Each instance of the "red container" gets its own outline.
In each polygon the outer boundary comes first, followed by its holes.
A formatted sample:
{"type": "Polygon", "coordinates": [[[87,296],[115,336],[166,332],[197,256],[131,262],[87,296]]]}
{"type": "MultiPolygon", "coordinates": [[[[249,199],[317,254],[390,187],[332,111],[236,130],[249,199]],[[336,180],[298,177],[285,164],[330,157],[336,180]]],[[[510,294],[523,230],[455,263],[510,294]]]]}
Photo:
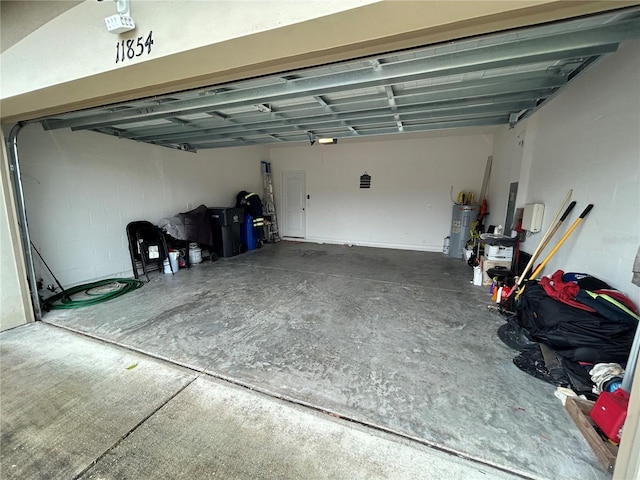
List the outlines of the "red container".
{"type": "Polygon", "coordinates": [[[604,433],[610,440],[616,443],[620,443],[621,430],[624,424],[626,418],[629,400],[629,394],[620,387],[612,393],[608,392],[602,392],[591,411],[591,417],[595,423],[604,433]]]}

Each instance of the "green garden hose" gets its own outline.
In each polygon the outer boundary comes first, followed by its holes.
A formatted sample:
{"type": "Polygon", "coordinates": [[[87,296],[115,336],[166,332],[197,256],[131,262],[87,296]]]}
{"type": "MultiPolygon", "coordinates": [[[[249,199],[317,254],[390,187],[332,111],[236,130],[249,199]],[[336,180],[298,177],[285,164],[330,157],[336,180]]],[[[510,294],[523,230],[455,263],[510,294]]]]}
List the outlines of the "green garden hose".
{"type": "Polygon", "coordinates": [[[50,297],[43,302],[43,308],[46,312],[52,309],[71,309],[80,308],[101,303],[112,299],[139,288],[143,285],[143,281],[131,279],[120,278],[118,279],[107,279],[91,283],[76,286],[50,297]]]}

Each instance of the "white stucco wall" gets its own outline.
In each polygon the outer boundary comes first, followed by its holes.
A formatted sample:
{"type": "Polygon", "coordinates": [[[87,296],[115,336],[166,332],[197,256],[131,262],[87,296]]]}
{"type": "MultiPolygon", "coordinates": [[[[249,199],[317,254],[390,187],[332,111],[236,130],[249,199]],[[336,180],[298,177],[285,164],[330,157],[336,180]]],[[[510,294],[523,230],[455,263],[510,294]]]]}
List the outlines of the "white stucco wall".
{"type": "Polygon", "coordinates": [[[620,50],[593,66],[529,119],[511,130],[503,129],[497,134],[492,183],[492,203],[497,204],[498,218],[504,218],[507,181],[519,180],[518,206],[539,201],[546,205],[542,232],[528,237],[522,249],[532,254],[569,189],[573,189],[573,198],[578,204],[556,237],[557,241],[589,203],[595,204],[593,210],[548,264],[544,273],[549,274],[556,270],[588,272],[601,278],[629,295],[640,305],[640,289],[631,283],[633,262],[640,243],[640,99],[640,42],[634,41],[621,46],[620,50]]]}
{"type": "Polygon", "coordinates": [[[312,241],[433,251],[441,251],[444,237],[450,234],[452,204],[450,190],[453,185],[455,198],[459,191],[480,191],[487,158],[493,151],[493,134],[467,134],[448,132],[405,139],[401,136],[370,138],[365,141],[325,146],[307,144],[302,146],[271,148],[277,205],[281,212],[282,173],[290,171],[306,172],[306,193],[310,196],[306,208],[306,239],[312,241]],[[359,189],[359,177],[366,172],[372,177],[370,189],[359,189]]]}
{"type": "MultiPolygon", "coordinates": [[[[65,288],[76,284],[114,276],[132,276],[132,271],[125,228],[129,222],[139,220],[158,221],[204,204],[209,207],[234,205],[237,192],[244,189],[261,191],[260,161],[268,158],[268,151],[262,147],[244,147],[220,150],[207,150],[193,154],[112,137],[91,132],[72,132],[68,130],[46,132],[36,124],[24,128],[18,137],[28,218],[32,240],[65,288]]],[[[45,278],[45,283],[53,283],[37,256],[35,260],[37,273],[45,278]]]]}
{"type": "MultiPolygon", "coordinates": [[[[271,159],[277,205],[281,209],[281,172],[286,171],[305,171],[307,175],[307,193],[311,196],[307,207],[307,240],[436,251],[441,251],[444,236],[449,235],[451,210],[450,189],[479,192],[487,158],[492,152],[492,134],[458,135],[450,132],[440,137],[433,133],[422,137],[415,135],[403,140],[387,137],[331,146],[250,147],[204,150],[192,154],[116,138],[91,132],[45,131],[38,125],[28,125],[20,134],[19,143],[28,216],[32,240],[65,287],[101,278],[132,275],[125,228],[130,221],[145,219],[155,223],[161,219],[203,204],[210,206],[233,206],[238,190],[262,192],[260,161],[271,159]],[[359,189],[359,177],[365,170],[372,176],[372,189],[359,189]]],[[[35,258],[37,273],[45,278],[45,283],[52,283],[40,260],[35,258]]]]}
{"type": "MultiPolygon", "coordinates": [[[[192,50],[211,44],[222,43],[233,39],[287,26],[373,3],[380,0],[286,1],[260,0],[248,2],[227,0],[170,2],[130,1],[130,12],[136,23],[136,30],[119,35],[110,33],[106,30],[104,18],[118,13],[112,1],[98,2],[94,0],[83,2],[42,26],[23,41],[16,44],[1,55],[1,67],[12,72],[2,82],[1,96],[5,98],[109,71],[130,67],[135,64],[192,50]],[[145,40],[149,31],[153,32],[154,43],[150,52],[116,64],[116,44],[121,40],[142,36],[145,40]],[[25,48],[38,43],[38,48],[25,54],[25,48]],[[35,68],[40,75],[33,75],[35,68]]],[[[212,65],[230,62],[220,51],[218,57],[210,59],[212,65]]],[[[177,80],[187,74],[176,67],[174,75],[177,80]]],[[[243,56],[245,52],[227,51],[228,56],[243,56]]],[[[331,32],[335,36],[341,33],[331,32]]]]}

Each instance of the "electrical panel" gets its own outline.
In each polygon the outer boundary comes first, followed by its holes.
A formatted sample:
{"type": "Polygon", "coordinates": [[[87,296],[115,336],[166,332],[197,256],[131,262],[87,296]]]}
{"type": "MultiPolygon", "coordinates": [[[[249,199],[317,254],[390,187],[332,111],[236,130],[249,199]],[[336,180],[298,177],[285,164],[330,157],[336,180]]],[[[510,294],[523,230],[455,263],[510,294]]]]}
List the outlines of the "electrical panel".
{"type": "Polygon", "coordinates": [[[535,233],[540,231],[542,227],[542,222],[544,210],[544,204],[533,204],[526,204],[524,210],[522,220],[522,229],[530,232],[535,233]]]}

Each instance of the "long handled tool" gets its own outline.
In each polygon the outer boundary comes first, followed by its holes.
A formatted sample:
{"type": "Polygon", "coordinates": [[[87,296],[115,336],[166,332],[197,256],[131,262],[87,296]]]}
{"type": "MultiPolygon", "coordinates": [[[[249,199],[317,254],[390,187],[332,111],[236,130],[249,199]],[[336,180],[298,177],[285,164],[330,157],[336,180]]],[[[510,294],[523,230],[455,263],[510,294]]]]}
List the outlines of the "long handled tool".
{"type": "Polygon", "coordinates": [[[568,206],[560,219],[552,227],[547,233],[538,246],[518,280],[517,284],[518,288],[527,277],[527,274],[537,259],[539,255],[546,247],[552,238],[575,206],[577,202],[573,201],[568,206]]]}
{"type": "Polygon", "coordinates": [[[529,271],[532,267],[540,254],[548,244],[566,218],[574,207],[576,203],[575,201],[569,205],[560,219],[558,220],[563,209],[571,197],[573,190],[570,189],[563,200],[556,213],[531,257],[524,270],[518,275],[518,279],[515,286],[511,290],[509,294],[501,303],[501,307],[509,309],[512,299],[526,278],[529,271]]]}
{"type": "MultiPolygon", "coordinates": [[[[581,214],[574,222],[568,230],[539,266],[534,271],[531,276],[532,278],[536,278],[557,251],[567,239],[583,220],[593,207],[593,204],[589,204],[581,214]]],[[[515,298],[518,299],[524,291],[524,287],[518,291],[515,298]]]]}

